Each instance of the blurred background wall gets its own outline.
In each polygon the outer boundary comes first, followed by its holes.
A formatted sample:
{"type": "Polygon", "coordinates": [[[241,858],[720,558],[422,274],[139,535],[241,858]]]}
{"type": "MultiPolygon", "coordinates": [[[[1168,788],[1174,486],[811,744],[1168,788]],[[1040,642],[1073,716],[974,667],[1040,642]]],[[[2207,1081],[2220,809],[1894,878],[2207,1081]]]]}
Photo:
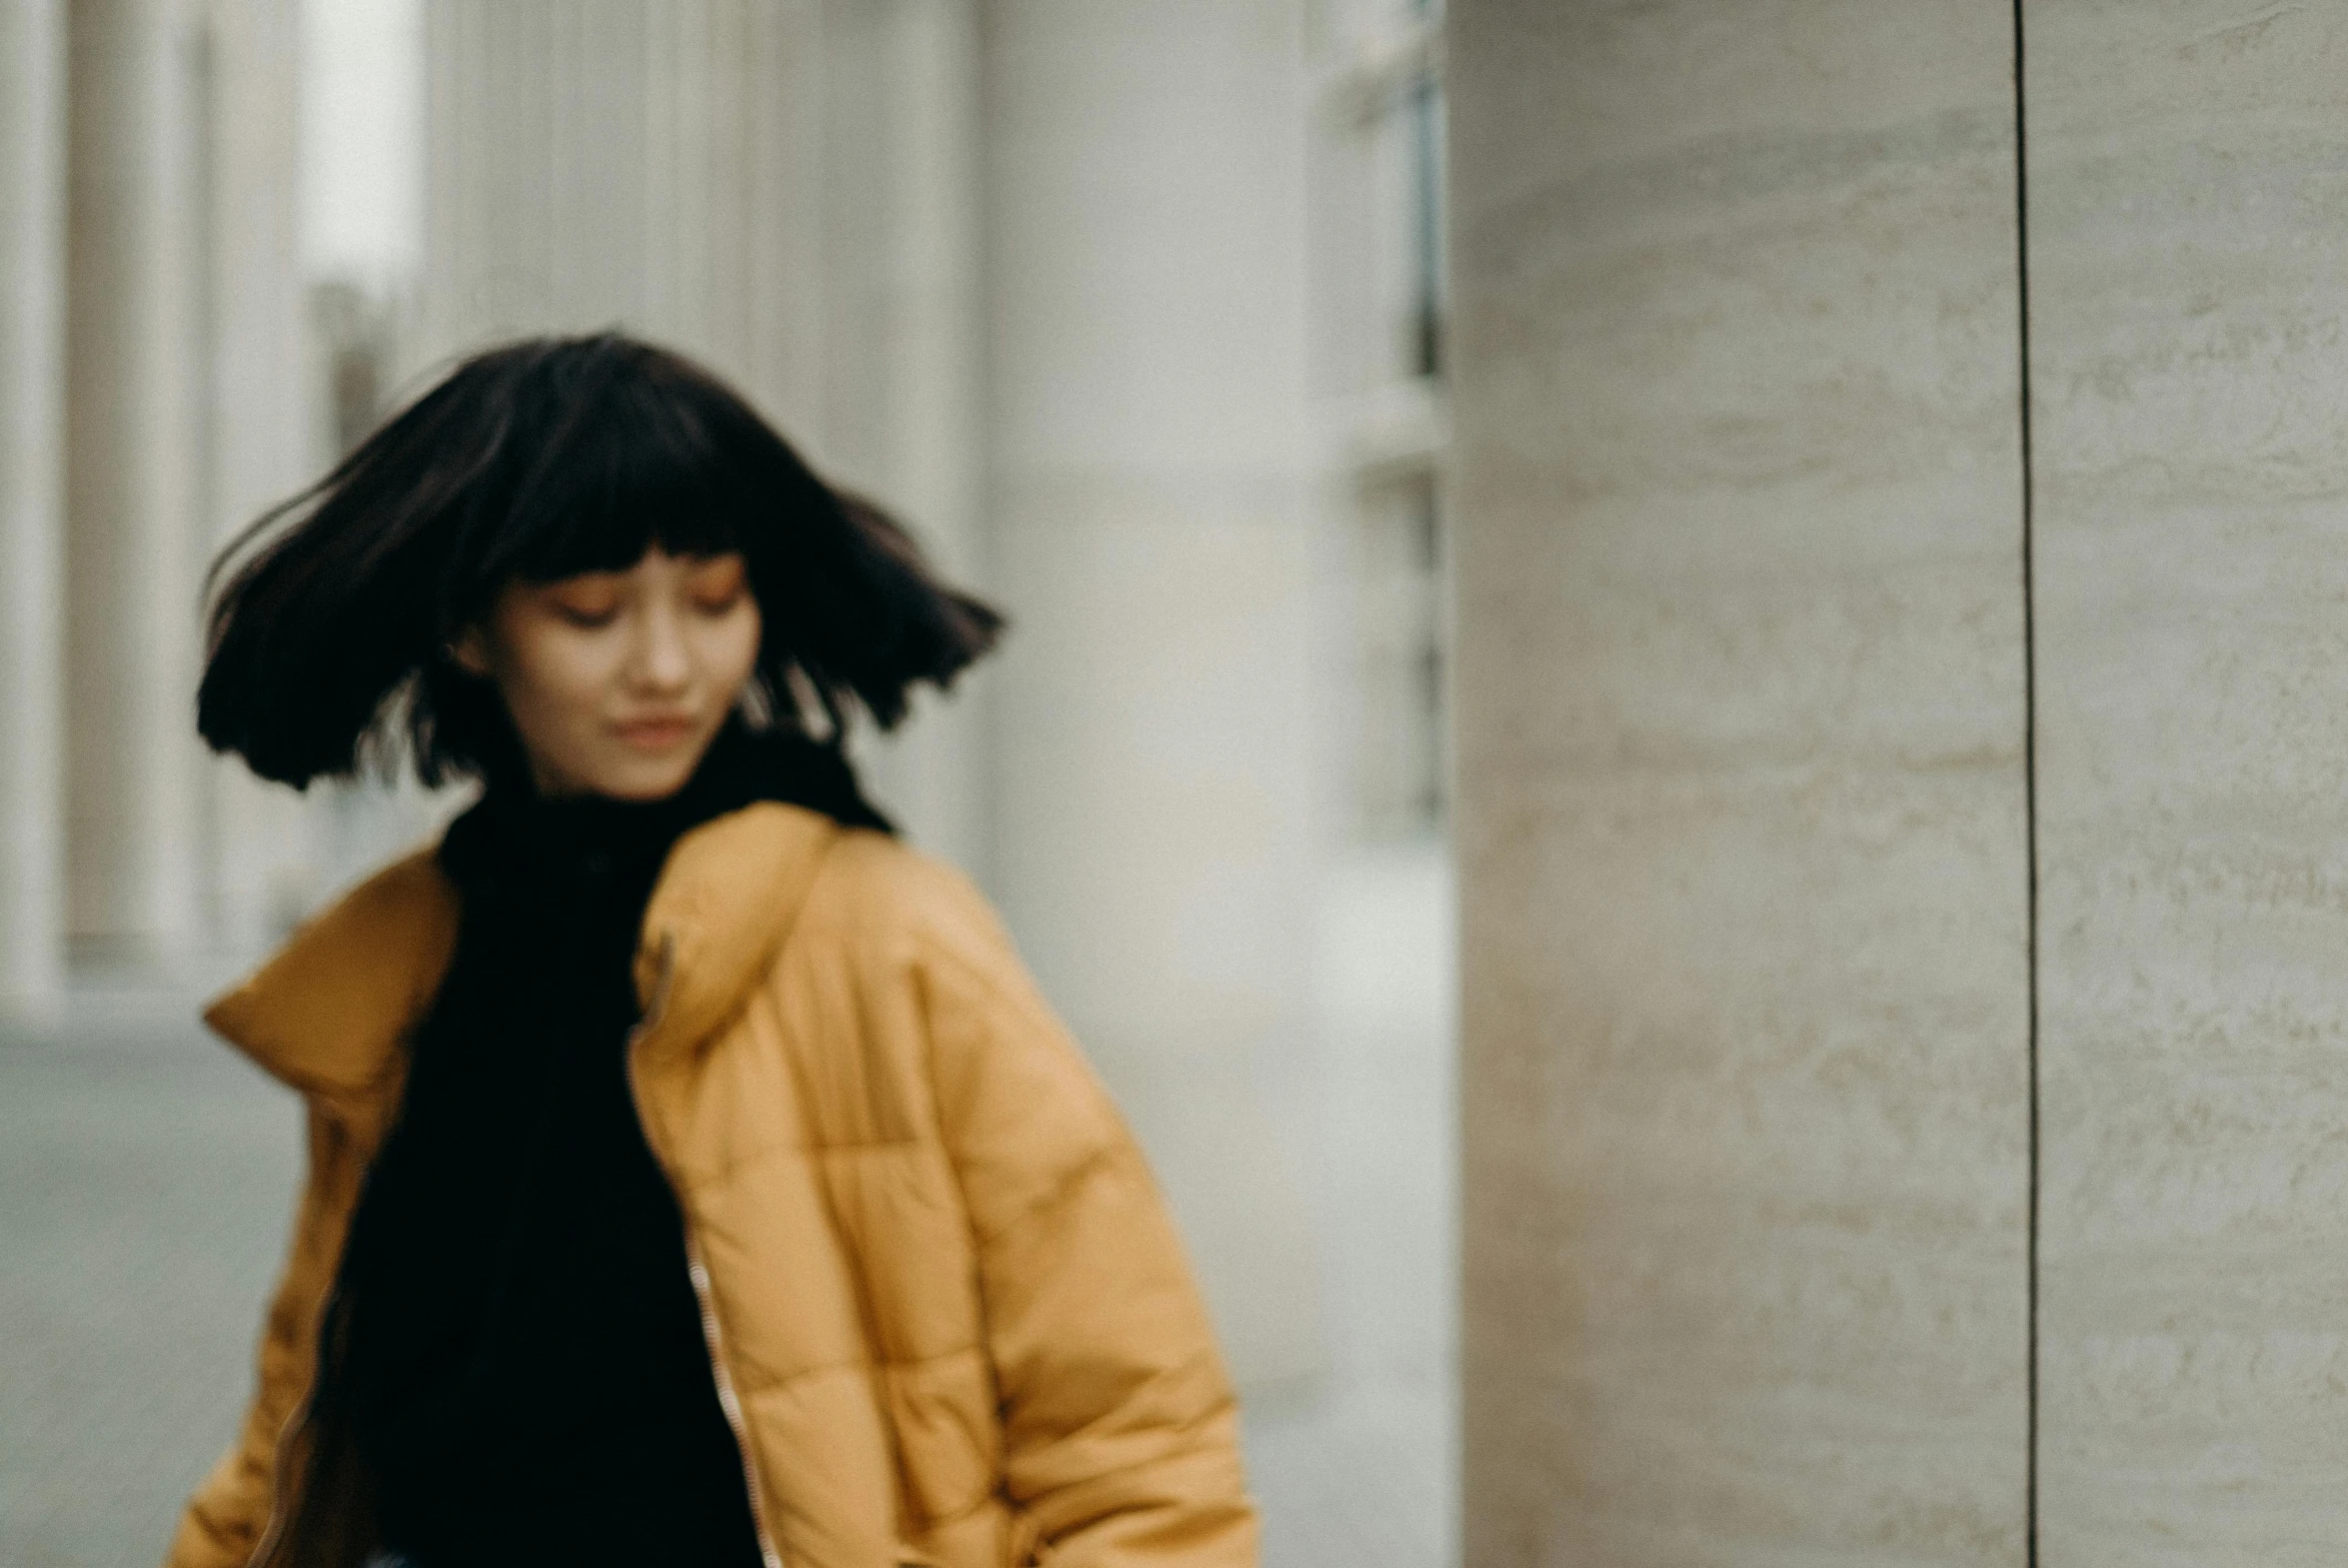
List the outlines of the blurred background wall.
{"type": "Polygon", "coordinates": [[[682,347],[732,379],[829,475],[897,511],[948,569],[1006,607],[1015,627],[1001,660],[894,737],[859,741],[868,774],[915,841],[977,874],[1138,1127],[1176,1209],[1249,1404],[1251,1456],[1277,1560],[1437,1565],[1454,1557],[1450,871],[1447,862],[1441,17],[1414,0],[12,0],[0,24],[0,565],[8,569],[0,906],[10,1161],[0,1172],[0,1317],[40,1326],[0,1368],[11,1405],[43,1413],[0,1446],[0,1559],[68,1563],[134,1559],[228,1432],[295,1151],[291,1109],[187,1029],[191,1000],[463,802],[381,779],[276,790],[201,753],[190,726],[204,566],[234,532],[309,481],[463,353],[518,334],[621,328],[682,347]],[[113,1268],[138,1308],[76,1310],[81,1285],[113,1268]],[[142,1382],[161,1438],[117,1429],[142,1382]]]}

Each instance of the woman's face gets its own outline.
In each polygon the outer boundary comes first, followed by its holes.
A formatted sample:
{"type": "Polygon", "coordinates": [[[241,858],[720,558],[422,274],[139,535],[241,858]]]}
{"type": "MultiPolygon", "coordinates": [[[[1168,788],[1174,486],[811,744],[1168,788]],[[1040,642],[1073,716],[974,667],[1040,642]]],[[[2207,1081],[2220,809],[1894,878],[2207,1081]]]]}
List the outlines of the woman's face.
{"type": "Polygon", "coordinates": [[[667,797],[686,783],[745,688],[759,651],[762,623],[741,556],[673,557],[656,547],[629,570],[583,574],[545,584],[517,582],[506,587],[483,624],[465,633],[453,650],[461,666],[494,682],[524,744],[539,792],[550,795],[598,794],[637,801],[667,797]]]}

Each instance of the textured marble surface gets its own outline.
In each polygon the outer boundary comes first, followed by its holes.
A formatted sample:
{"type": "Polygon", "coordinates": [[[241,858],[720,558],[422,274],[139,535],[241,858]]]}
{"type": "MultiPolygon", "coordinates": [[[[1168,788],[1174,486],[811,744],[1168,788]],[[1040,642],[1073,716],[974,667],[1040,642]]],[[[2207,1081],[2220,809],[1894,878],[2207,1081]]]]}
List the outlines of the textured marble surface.
{"type": "Polygon", "coordinates": [[[1452,35],[1464,1072],[1465,1549],[1468,1564],[2017,1565],[2024,1555],[2028,1071],[2024,727],[2011,9],[1987,3],[1600,4],[1457,0],[1452,35]]]}
{"type": "Polygon", "coordinates": [[[2339,393],[2348,286],[2339,255],[2348,220],[2348,13],[2325,5],[2033,2],[2027,7],[2043,927],[2042,1561],[2055,1565],[2338,1564],[2348,1545],[2348,840],[2341,832],[2348,744],[2338,697],[2348,665],[2348,436],[2339,393]]]}

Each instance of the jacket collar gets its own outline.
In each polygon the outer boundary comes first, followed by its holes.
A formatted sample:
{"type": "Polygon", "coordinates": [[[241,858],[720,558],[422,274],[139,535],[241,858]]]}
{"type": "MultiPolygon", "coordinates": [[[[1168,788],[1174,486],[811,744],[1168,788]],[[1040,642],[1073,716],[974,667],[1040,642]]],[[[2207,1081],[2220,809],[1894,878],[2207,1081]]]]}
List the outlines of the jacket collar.
{"type": "Polygon", "coordinates": [[[768,971],[794,924],[826,852],[843,830],[833,819],[813,809],[766,800],[718,817],[686,833],[672,849],[646,910],[633,974],[644,1019],[634,1050],[642,1057],[656,1056],[698,1045],[733,1016],[753,982],[768,971]]]}
{"type": "MultiPolygon", "coordinates": [[[[205,1022],[270,1073],[308,1096],[330,1102],[362,1099],[381,1089],[404,1062],[403,1042],[434,997],[455,948],[459,894],[430,848],[417,851],[375,875],[307,925],[254,974],[206,1008],[205,1022]]],[[[827,849],[842,830],[827,815],[780,802],[759,802],[707,821],[679,837],[647,907],[633,975],[646,1017],[636,1051],[648,1055],[690,1048],[727,1021],[781,948],[827,849]]]]}

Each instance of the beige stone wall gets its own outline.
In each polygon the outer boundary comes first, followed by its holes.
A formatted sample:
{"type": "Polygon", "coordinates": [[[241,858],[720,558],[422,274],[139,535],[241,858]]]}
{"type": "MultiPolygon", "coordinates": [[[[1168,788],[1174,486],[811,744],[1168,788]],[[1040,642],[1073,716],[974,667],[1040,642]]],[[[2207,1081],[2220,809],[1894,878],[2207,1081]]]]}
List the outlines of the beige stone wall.
{"type": "Polygon", "coordinates": [[[2348,1056],[2347,732],[2339,721],[2348,660],[2348,421],[2342,420],[2343,224],[2341,83],[2348,68],[2348,20],[2331,7],[2210,7],[2030,0],[2027,37],[2043,932],[2042,1560],[2051,1565],[2336,1564],[2348,1539],[2348,1056]]]}
{"type": "Polygon", "coordinates": [[[1470,1564],[2020,1564],[2024,1553],[2029,1115],[2022,539],[2011,7],[1932,0],[1622,6],[1456,0],[1451,30],[1464,1155],[1465,1553],[1470,1564]]]}

